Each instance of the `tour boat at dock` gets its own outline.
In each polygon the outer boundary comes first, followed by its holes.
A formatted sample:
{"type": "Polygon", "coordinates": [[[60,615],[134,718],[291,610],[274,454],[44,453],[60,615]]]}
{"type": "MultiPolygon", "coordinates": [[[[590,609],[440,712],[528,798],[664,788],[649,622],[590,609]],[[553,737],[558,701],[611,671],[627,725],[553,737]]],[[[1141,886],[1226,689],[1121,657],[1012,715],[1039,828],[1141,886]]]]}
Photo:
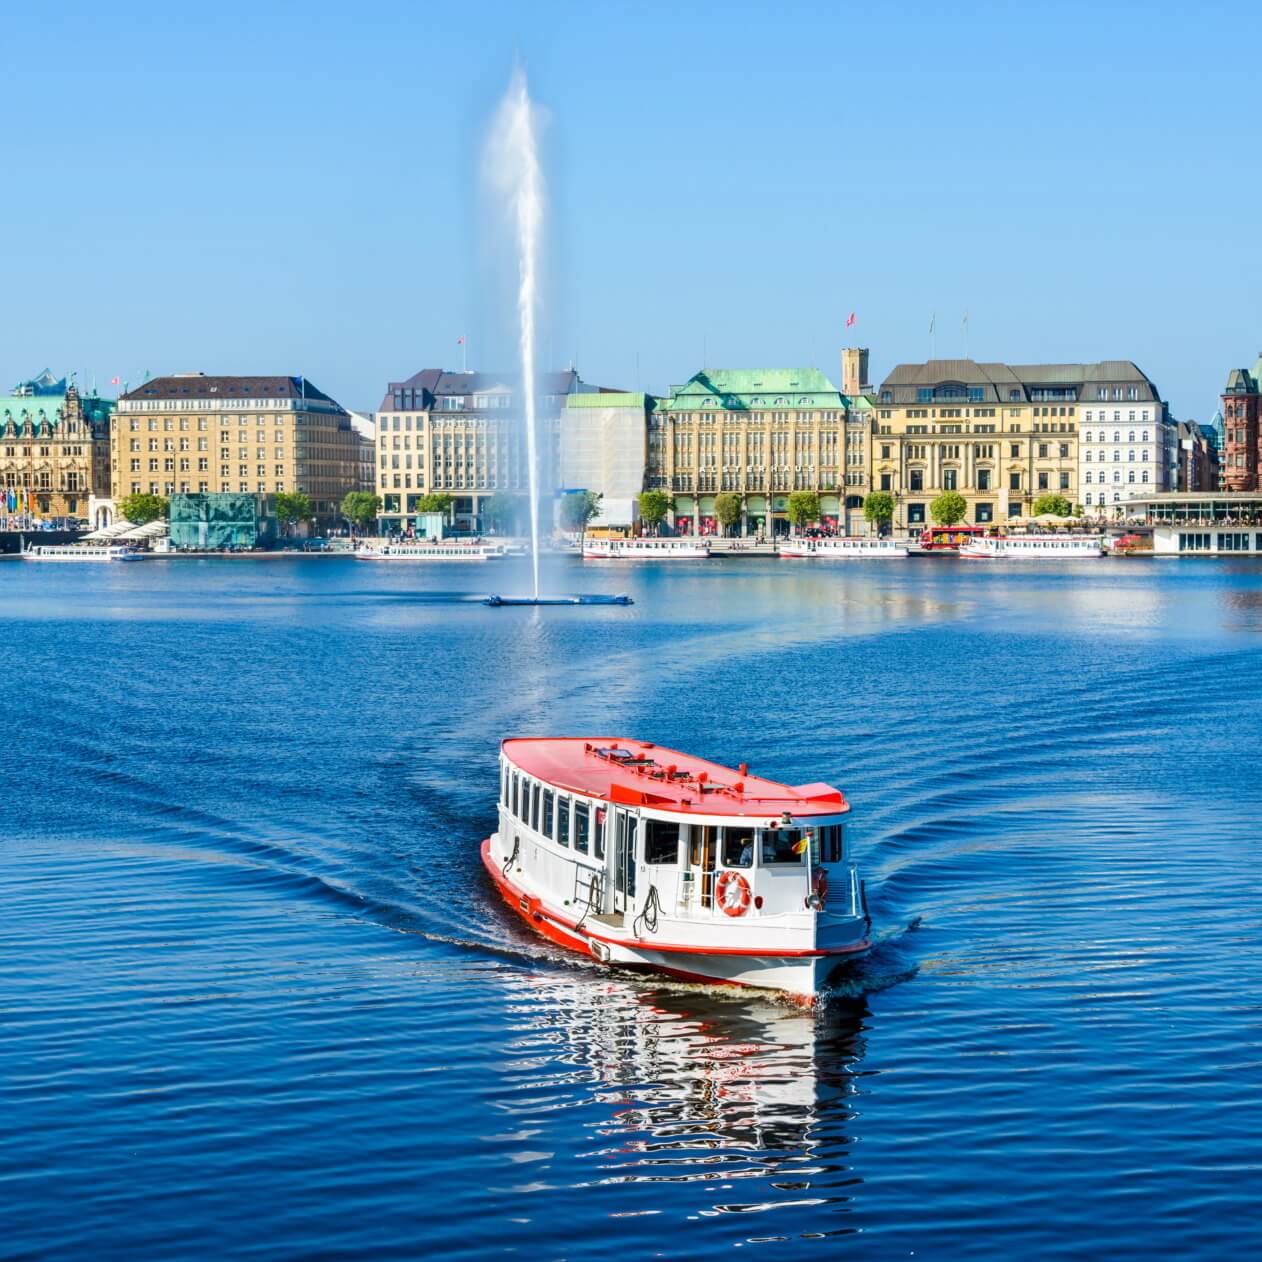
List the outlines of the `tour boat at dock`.
{"type": "Polygon", "coordinates": [[[893,538],[837,537],[809,538],[805,537],[791,537],[778,545],[778,555],[783,558],[847,559],[888,558],[904,558],[908,556],[908,547],[893,538]]]}
{"type": "Polygon", "coordinates": [[[71,544],[67,545],[26,545],[19,554],[24,561],[59,563],[91,563],[136,561],[143,559],[143,554],[126,546],[120,545],[71,544]]]}
{"type": "Polygon", "coordinates": [[[535,932],[565,947],[611,965],[660,972],[691,980],[761,987],[813,999],[840,966],[869,949],[870,924],[863,885],[845,850],[842,820],[850,808],[841,791],[821,782],[792,787],[752,775],[744,763],[736,770],[645,742],[607,738],[510,738],[501,744],[497,831],[482,843],[483,863],[506,902],[535,932]]]}
{"type": "Polygon", "coordinates": [[[661,560],[705,559],[711,556],[709,541],[705,539],[684,538],[597,538],[585,540],[582,549],[583,559],[628,559],[661,560]]]}
{"type": "Polygon", "coordinates": [[[1103,535],[1048,535],[1032,534],[1028,535],[986,536],[973,539],[959,546],[959,557],[967,559],[996,559],[1054,561],[1101,557],[1105,554],[1103,535]]]}
{"type": "Polygon", "coordinates": [[[353,555],[360,560],[387,561],[464,561],[485,561],[505,557],[505,550],[501,545],[425,543],[406,541],[358,548],[353,555]]]}

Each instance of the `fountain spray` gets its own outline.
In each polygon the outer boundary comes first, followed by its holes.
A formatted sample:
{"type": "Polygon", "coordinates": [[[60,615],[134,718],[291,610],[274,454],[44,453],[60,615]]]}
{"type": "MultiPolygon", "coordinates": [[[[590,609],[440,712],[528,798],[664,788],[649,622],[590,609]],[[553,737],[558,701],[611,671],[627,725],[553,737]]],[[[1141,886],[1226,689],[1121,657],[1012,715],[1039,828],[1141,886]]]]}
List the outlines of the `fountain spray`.
{"type": "Polygon", "coordinates": [[[539,473],[536,407],[535,352],[540,248],[544,205],[544,184],[538,149],[539,111],[530,98],[524,70],[515,67],[510,85],[498,109],[485,152],[484,169],[486,177],[499,194],[515,240],[518,265],[517,298],[521,378],[527,445],[533,587],[535,601],[539,599],[539,473]]]}

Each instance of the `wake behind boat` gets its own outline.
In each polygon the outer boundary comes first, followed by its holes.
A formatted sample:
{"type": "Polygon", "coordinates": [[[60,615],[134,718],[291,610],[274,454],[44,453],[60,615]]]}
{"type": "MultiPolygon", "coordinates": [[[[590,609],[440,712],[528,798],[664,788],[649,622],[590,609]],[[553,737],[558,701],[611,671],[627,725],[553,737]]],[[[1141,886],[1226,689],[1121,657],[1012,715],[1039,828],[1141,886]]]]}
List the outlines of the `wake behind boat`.
{"type": "Polygon", "coordinates": [[[840,966],[868,949],[870,924],[862,884],[844,849],[843,818],[850,808],[841,791],[822,783],[792,787],[648,743],[616,738],[519,738],[501,743],[499,829],[481,845],[485,867],[507,903],[538,934],[598,961],[697,980],[762,987],[814,998],[840,966]]]}

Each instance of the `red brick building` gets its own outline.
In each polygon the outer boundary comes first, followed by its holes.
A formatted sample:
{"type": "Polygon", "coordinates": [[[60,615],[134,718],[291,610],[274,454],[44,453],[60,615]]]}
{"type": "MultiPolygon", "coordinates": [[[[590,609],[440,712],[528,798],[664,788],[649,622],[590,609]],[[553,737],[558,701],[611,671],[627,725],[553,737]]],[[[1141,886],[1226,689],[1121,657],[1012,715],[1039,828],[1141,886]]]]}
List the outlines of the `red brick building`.
{"type": "Polygon", "coordinates": [[[1221,477],[1223,489],[1231,491],[1256,491],[1260,489],[1259,472],[1259,418],[1262,411],[1262,353],[1251,369],[1236,368],[1230,372],[1225,391],[1221,397],[1224,429],[1224,440],[1221,454],[1221,477]]]}

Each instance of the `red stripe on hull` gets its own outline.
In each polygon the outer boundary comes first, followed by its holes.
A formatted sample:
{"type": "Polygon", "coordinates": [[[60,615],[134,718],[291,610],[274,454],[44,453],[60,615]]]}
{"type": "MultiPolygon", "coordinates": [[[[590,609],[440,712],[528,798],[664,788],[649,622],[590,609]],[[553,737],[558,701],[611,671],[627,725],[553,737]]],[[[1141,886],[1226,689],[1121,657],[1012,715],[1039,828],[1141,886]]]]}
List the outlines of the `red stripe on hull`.
{"type": "MultiPolygon", "coordinates": [[[[671,944],[610,937],[582,929],[580,923],[543,909],[540,900],[529,895],[511,882],[490,856],[490,837],[480,845],[484,865],[504,900],[532,929],[560,945],[589,956],[592,940],[605,944],[658,953],[749,957],[763,959],[787,959],[837,957],[859,954],[869,949],[871,944],[867,939],[843,948],[766,950],[671,944]]],[[[709,981],[725,980],[645,962],[645,967],[679,976],[709,981]]]]}

